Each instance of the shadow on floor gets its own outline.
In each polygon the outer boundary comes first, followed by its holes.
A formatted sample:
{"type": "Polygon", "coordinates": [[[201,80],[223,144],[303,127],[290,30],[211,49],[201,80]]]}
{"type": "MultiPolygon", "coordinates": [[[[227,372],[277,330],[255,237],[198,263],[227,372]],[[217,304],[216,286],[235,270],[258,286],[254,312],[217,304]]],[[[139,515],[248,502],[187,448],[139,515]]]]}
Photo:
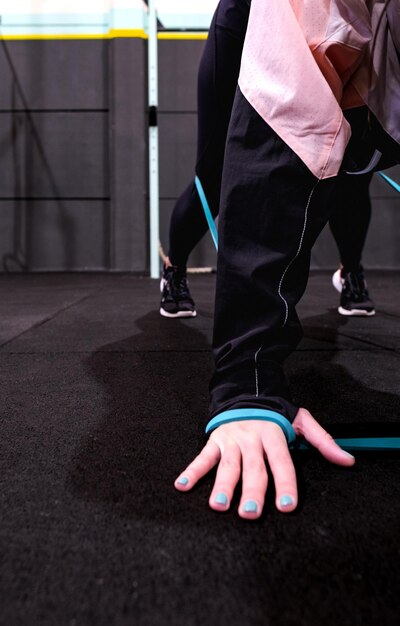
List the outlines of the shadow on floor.
{"type": "MultiPolygon", "coordinates": [[[[186,497],[173,489],[174,478],[200,450],[205,440],[203,433],[207,404],[207,386],[212,370],[212,361],[208,342],[192,322],[166,321],[154,312],[139,319],[136,323],[143,333],[104,347],[90,357],[87,364],[92,376],[104,387],[106,402],[103,416],[97,428],[78,451],[68,476],[68,487],[78,498],[110,505],[117,514],[128,517],[152,518],[165,522],[196,524],[208,514],[206,503],[212,484],[212,472],[194,491],[198,496],[186,497]],[[159,348],[154,352],[140,350],[140,346],[148,343],[149,334],[168,343],[168,335],[179,336],[180,350],[163,351],[159,348]],[[187,345],[193,348],[185,352],[187,345]]],[[[344,365],[335,362],[337,358],[346,359],[343,352],[335,349],[340,328],[348,322],[333,312],[303,320],[306,338],[324,340],[325,350],[296,351],[290,360],[289,371],[293,392],[314,415],[337,436],[391,434],[385,431],[383,422],[398,428],[399,395],[372,389],[351,375],[344,365]]],[[[295,456],[300,490],[300,501],[307,497],[301,470],[312,453],[297,452],[295,456]]],[[[273,490],[269,491],[266,513],[273,507],[273,490]]],[[[364,367],[368,370],[368,349],[362,352],[364,367]]],[[[357,351],[356,346],[347,352],[351,359],[357,351]]],[[[206,520],[213,525],[214,516],[206,520]]]]}

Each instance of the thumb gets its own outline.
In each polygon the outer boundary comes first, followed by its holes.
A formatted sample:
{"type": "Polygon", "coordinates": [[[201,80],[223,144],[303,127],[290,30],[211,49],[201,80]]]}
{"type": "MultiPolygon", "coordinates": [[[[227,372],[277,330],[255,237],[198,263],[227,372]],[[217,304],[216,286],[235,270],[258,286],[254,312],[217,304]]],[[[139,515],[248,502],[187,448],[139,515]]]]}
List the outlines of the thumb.
{"type": "Polygon", "coordinates": [[[306,441],[319,451],[322,456],[332,463],[343,466],[352,466],[355,462],[354,456],[344,450],[336,443],[332,437],[313,417],[306,409],[300,408],[293,423],[296,434],[304,437],[306,441]]]}

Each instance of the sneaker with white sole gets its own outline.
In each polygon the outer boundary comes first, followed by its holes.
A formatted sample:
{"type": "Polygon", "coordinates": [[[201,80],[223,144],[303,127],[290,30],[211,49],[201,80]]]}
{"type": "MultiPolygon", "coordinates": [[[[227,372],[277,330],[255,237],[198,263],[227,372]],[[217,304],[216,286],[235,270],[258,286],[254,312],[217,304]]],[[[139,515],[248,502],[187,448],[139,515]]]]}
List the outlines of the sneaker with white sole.
{"type": "Polygon", "coordinates": [[[332,282],[335,289],[341,293],[340,304],[338,311],[341,315],[348,316],[371,316],[375,315],[375,306],[373,300],[370,298],[362,266],[360,266],[358,272],[345,272],[341,269],[337,270],[332,277],[332,282]]]}
{"type": "Polygon", "coordinates": [[[161,296],[160,313],[162,316],[170,318],[193,317],[197,315],[194,302],[189,290],[186,274],[186,268],[180,268],[176,266],[164,267],[160,285],[161,296]]]}

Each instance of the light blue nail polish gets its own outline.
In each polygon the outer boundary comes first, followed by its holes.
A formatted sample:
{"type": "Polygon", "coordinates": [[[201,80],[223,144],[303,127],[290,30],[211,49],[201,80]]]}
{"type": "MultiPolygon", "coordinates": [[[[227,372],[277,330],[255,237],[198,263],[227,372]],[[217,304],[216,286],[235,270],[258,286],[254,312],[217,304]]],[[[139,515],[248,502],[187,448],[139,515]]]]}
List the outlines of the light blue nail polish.
{"type": "Polygon", "coordinates": [[[178,484],[186,486],[189,482],[189,479],[187,477],[183,476],[177,481],[178,483],[178,484]]]}
{"type": "Polygon", "coordinates": [[[249,501],[246,502],[243,508],[243,511],[247,513],[256,513],[258,508],[257,503],[254,501],[249,500],[249,501]]]}
{"type": "Polygon", "coordinates": [[[280,499],[280,505],[283,507],[287,507],[293,505],[293,498],[289,495],[282,495],[280,499]]]}
{"type": "Polygon", "coordinates": [[[228,504],[228,497],[223,493],[218,493],[214,501],[217,505],[218,504],[225,506],[228,504]]]}

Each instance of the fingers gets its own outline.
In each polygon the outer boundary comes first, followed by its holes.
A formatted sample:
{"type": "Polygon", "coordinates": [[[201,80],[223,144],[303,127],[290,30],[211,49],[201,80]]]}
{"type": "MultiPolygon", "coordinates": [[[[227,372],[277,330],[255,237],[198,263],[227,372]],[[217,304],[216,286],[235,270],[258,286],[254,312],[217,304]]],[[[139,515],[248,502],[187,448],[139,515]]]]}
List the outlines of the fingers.
{"type": "Polygon", "coordinates": [[[282,512],[291,512],[296,508],[298,501],[297,481],[295,470],[283,431],[279,431],[272,438],[270,434],[267,439],[264,435],[263,440],[264,448],[266,452],[269,465],[274,479],[276,495],[275,501],[277,509],[282,512]]]}
{"type": "Polygon", "coordinates": [[[206,445],[198,456],[194,460],[180,475],[176,480],[174,484],[176,489],[180,491],[188,491],[205,475],[217,464],[220,459],[221,455],[220,449],[216,443],[210,438],[206,445]]]}
{"type": "Polygon", "coordinates": [[[352,466],[355,462],[355,458],[350,454],[344,450],[336,443],[332,437],[312,416],[306,409],[299,409],[293,424],[296,434],[302,435],[308,442],[320,452],[322,456],[332,463],[343,466],[352,466]]]}
{"type": "Polygon", "coordinates": [[[209,501],[210,507],[217,511],[225,511],[229,508],[233,495],[234,490],[240,478],[241,470],[241,454],[239,446],[235,443],[231,441],[224,444],[220,462],[218,468],[214,485],[209,501]]]}
{"type": "Polygon", "coordinates": [[[246,437],[241,442],[240,448],[242,460],[242,492],[238,510],[239,515],[244,519],[256,519],[260,517],[263,510],[268,481],[268,477],[264,457],[264,452],[260,437],[246,437]]]}
{"type": "Polygon", "coordinates": [[[262,515],[268,483],[268,476],[265,458],[266,453],[276,485],[277,506],[280,511],[290,512],[297,506],[297,494],[296,479],[285,437],[280,427],[274,424],[250,421],[241,426],[234,424],[219,428],[212,436],[203,450],[175,481],[175,487],[181,491],[188,491],[218,463],[218,468],[214,485],[209,500],[210,508],[221,513],[229,509],[235,489],[242,474],[242,492],[238,512],[243,519],[256,520],[262,515]]]}

